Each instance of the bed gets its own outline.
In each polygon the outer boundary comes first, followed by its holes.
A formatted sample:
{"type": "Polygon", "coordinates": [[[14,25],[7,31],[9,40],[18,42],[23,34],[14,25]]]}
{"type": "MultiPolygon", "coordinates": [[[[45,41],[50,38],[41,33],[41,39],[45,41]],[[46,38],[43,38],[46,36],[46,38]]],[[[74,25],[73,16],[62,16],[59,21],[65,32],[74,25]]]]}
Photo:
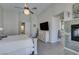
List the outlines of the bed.
{"type": "Polygon", "coordinates": [[[36,47],[37,45],[36,46],[37,41],[36,43],[37,40],[35,38],[35,40],[32,38],[30,38],[25,35],[12,35],[14,36],[9,36],[6,38],[2,38],[4,39],[0,40],[0,55],[28,55],[33,53],[33,52],[37,53],[36,47]]]}

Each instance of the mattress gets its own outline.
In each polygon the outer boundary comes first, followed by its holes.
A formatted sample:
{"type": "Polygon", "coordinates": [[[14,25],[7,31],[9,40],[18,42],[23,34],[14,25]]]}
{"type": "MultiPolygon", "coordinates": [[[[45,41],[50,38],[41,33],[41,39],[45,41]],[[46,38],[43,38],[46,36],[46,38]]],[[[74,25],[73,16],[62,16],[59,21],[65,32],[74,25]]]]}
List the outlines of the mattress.
{"type": "Polygon", "coordinates": [[[30,50],[34,50],[31,48],[33,48],[33,44],[32,39],[28,37],[25,35],[16,35],[14,36],[9,36],[6,38],[2,38],[4,39],[0,40],[0,54],[4,54],[8,53],[19,50],[24,48],[26,51],[25,52],[28,52],[29,48],[30,50]],[[28,50],[26,50],[26,49],[27,49],[28,50]]]}
{"type": "Polygon", "coordinates": [[[16,50],[6,53],[0,54],[3,55],[28,55],[33,54],[31,53],[35,50],[32,48],[23,48],[16,50]]]}

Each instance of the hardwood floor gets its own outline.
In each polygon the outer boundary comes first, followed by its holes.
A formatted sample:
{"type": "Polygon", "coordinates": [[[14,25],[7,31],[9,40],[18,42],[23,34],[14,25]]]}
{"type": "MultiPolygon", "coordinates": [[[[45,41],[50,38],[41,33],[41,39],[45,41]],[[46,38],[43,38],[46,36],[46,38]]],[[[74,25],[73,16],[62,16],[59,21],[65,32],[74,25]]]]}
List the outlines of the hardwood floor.
{"type": "Polygon", "coordinates": [[[64,47],[62,43],[60,42],[50,44],[52,43],[45,43],[39,40],[37,41],[38,45],[37,43],[38,51],[38,55],[63,55],[64,53],[64,47]]]}

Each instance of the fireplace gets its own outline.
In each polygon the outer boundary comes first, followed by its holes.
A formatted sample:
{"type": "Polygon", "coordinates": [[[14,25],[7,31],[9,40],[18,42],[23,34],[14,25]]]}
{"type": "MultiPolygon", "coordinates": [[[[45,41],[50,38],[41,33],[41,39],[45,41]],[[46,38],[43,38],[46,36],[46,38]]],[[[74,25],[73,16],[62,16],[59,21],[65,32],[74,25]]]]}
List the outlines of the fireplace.
{"type": "Polygon", "coordinates": [[[79,24],[75,24],[77,25],[71,25],[71,40],[76,41],[78,41],[79,43],[79,24]]]}

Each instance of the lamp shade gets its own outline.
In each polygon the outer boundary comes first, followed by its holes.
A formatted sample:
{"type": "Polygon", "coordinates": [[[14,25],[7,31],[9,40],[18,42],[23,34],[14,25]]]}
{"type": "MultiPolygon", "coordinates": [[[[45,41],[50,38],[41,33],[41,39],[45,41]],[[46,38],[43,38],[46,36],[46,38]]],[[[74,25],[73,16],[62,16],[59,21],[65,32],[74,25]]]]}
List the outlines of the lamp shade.
{"type": "Polygon", "coordinates": [[[23,31],[24,30],[24,26],[22,24],[21,26],[21,30],[23,31]]]}
{"type": "Polygon", "coordinates": [[[0,27],[0,31],[2,31],[4,29],[0,27]]]}

